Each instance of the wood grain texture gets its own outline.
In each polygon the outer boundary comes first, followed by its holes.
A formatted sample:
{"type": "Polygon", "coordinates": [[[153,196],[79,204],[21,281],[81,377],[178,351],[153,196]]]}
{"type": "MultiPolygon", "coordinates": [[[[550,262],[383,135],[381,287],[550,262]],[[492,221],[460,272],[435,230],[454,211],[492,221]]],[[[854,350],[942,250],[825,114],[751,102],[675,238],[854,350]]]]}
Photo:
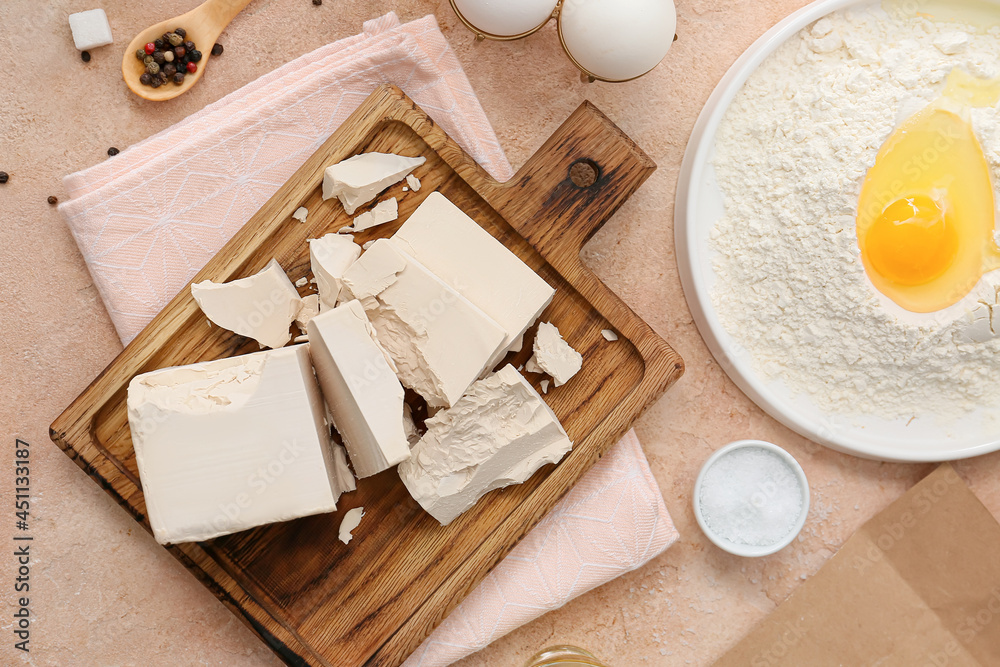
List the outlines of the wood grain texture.
{"type": "MultiPolygon", "coordinates": [[[[226,281],[252,275],[276,257],[293,281],[310,273],[306,241],[351,223],[338,201],[320,199],[323,168],[356,153],[376,151],[427,157],[416,173],[424,183],[420,193],[403,193],[401,183],[387,191],[400,199],[400,220],[357,235],[359,243],[391,235],[430,192],[438,190],[461,207],[558,290],[541,320],[555,322],[569,343],[584,355],[583,370],[571,381],[544,396],[576,445],[560,464],[544,468],[523,485],[495,491],[445,529],[422,511],[392,470],[361,481],[357,492],[343,496],[336,512],[263,527],[201,543],[175,545],[167,548],[290,665],[398,666],[479,581],[684,371],[680,357],[582,264],[579,254],[583,244],[656,168],[652,161],[602,114],[589,104],[582,105],[509,183],[497,183],[398,89],[388,86],[377,89],[194,279],[226,281]],[[363,505],[367,516],[348,547],[337,541],[337,531],[345,511],[363,505]],[[582,160],[596,170],[596,182],[581,188],[569,178],[571,167],[582,160]],[[289,218],[300,205],[310,209],[306,225],[289,218]],[[618,342],[605,341],[602,328],[619,332],[618,342]]],[[[52,439],[148,530],[144,503],[127,422],[125,387],[134,376],[151,370],[256,351],[256,343],[209,325],[185,288],[51,426],[52,439]]],[[[529,358],[533,328],[522,351],[504,360],[519,366],[529,358]]],[[[529,375],[537,387],[542,376],[529,375]]]]}

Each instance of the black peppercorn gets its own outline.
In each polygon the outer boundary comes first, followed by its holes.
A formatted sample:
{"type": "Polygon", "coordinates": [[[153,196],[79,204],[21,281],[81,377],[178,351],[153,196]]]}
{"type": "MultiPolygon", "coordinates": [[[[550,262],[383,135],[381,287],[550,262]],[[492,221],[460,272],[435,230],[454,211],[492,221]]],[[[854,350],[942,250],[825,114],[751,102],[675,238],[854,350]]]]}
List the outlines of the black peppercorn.
{"type": "Polygon", "coordinates": [[[53,205],[57,204],[58,202],[58,198],[54,196],[48,196],[47,200],[48,204],[53,205]]]}
{"type": "Polygon", "coordinates": [[[312,0],[312,4],[315,6],[319,6],[322,5],[322,0],[312,0]]]}
{"type": "MultiPolygon", "coordinates": [[[[146,46],[150,49],[149,54],[143,49],[137,50],[136,57],[145,64],[146,70],[140,77],[140,83],[156,88],[171,81],[178,85],[182,84],[187,73],[193,73],[198,69],[196,64],[204,58],[204,54],[196,48],[196,44],[192,40],[188,40],[186,30],[178,28],[171,32],[167,32],[146,46]]],[[[223,45],[215,44],[212,50],[213,56],[223,53],[223,45]]]]}
{"type": "Polygon", "coordinates": [[[8,182],[9,178],[9,174],[7,172],[1,171],[0,172],[0,184],[4,184],[8,182]]]}
{"type": "Polygon", "coordinates": [[[224,48],[222,44],[215,43],[211,50],[211,56],[219,56],[224,52],[224,48]]]}
{"type": "Polygon", "coordinates": [[[82,51],[81,54],[81,59],[85,62],[90,62],[91,58],[91,54],[87,51],[82,51]]]}
{"type": "Polygon", "coordinates": [[[108,156],[112,156],[112,157],[120,153],[119,149],[115,147],[110,147],[107,152],[108,156]]]}

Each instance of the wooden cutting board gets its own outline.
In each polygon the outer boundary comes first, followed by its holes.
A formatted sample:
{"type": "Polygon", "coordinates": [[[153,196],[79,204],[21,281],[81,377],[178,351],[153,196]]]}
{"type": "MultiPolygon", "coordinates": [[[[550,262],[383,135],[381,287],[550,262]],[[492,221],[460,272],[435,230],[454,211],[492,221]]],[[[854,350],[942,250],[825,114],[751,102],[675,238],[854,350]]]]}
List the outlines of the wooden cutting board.
{"type": "MultiPolygon", "coordinates": [[[[424,184],[419,193],[402,193],[402,183],[387,191],[400,199],[400,220],[358,235],[358,242],[391,235],[429,193],[437,189],[462,208],[558,290],[541,321],[552,321],[584,358],[583,369],[570,382],[545,396],[576,446],[560,464],[542,469],[525,484],[493,492],[445,529],[413,502],[394,470],[360,481],[357,492],[342,496],[337,512],[263,527],[209,541],[166,547],[288,664],[338,667],[399,665],[478,582],[684,371],[680,357],[580,262],[581,246],[650,175],[656,164],[589,102],[582,105],[508,183],[497,183],[400,90],[387,86],[377,89],[194,279],[223,282],[251,275],[276,257],[293,282],[309,273],[308,240],[351,224],[338,200],[321,201],[323,168],[357,153],[374,151],[426,156],[427,162],[415,172],[424,184]],[[346,510],[363,505],[367,514],[349,547],[338,541],[338,526],[346,510]],[[310,210],[306,225],[289,217],[300,205],[310,210]],[[601,330],[616,330],[621,339],[608,343],[601,330]]],[[[149,531],[126,414],[126,388],[132,377],[152,370],[257,351],[256,342],[208,325],[186,287],[51,426],[51,438],[149,531]]],[[[517,367],[530,356],[534,327],[512,362],[517,367]]]]}

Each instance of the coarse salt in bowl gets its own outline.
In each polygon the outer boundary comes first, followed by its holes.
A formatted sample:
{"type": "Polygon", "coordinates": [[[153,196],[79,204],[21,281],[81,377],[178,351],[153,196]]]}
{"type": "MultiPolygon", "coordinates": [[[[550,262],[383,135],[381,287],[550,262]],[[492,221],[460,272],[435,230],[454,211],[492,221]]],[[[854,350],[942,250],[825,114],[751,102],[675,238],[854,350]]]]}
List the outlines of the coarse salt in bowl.
{"type": "Polygon", "coordinates": [[[803,528],[809,510],[809,489],[806,477],[800,465],[789,453],[774,444],[755,440],[745,440],[732,443],[716,451],[703,465],[696,482],[694,492],[694,512],[699,525],[707,537],[718,547],[732,554],[747,557],[760,557],[775,553],[791,543],[803,528]]]}

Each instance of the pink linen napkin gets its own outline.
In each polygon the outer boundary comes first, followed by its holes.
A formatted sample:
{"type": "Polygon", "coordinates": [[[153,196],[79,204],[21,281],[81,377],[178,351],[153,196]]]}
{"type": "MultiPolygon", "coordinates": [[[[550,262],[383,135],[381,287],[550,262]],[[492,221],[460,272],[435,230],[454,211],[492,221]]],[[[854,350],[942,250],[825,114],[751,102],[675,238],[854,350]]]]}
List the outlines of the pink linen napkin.
{"type": "MultiPolygon", "coordinates": [[[[362,34],[320,48],[247,85],[179,123],[93,167],[64,178],[71,200],[60,206],[124,344],[130,341],[365,99],[375,86],[387,82],[398,85],[499,181],[511,178],[512,170],[461,67],[432,16],[402,25],[393,13],[366,23],[362,34]]],[[[405,667],[442,667],[483,647],[517,627],[595,587],[643,565],[673,543],[678,537],[637,439],[630,433],[609,452],[415,652],[405,667]]]]}

